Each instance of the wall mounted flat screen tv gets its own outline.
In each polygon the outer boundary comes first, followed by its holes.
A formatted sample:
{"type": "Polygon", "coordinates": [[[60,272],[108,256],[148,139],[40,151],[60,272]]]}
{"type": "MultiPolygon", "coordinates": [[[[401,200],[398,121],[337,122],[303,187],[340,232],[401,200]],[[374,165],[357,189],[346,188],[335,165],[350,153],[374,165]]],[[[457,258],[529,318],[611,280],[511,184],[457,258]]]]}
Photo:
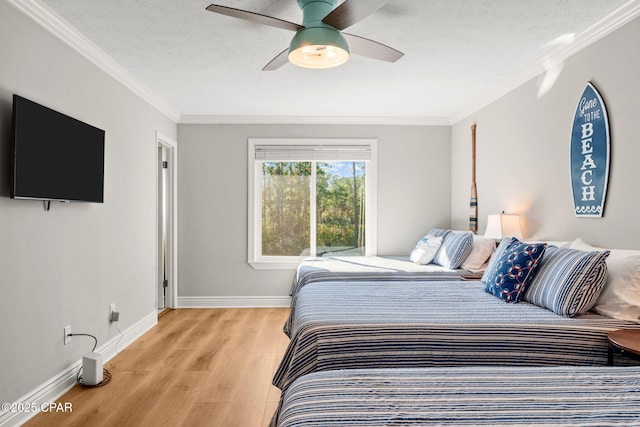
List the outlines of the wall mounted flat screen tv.
{"type": "Polygon", "coordinates": [[[12,161],[11,188],[10,197],[18,199],[31,199],[61,201],[82,201],[102,203],[104,183],[104,151],[105,131],[14,94],[13,104],[12,139],[11,143],[12,161]]]}

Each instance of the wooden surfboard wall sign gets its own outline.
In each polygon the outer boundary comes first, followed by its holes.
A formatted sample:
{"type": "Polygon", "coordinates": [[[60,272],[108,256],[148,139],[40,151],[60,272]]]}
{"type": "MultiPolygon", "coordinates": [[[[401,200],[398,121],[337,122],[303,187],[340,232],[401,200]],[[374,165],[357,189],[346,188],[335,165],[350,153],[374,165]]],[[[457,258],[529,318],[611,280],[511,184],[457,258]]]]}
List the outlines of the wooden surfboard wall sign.
{"type": "Polygon", "coordinates": [[[579,100],[574,117],[571,139],[571,177],[574,206],[574,212],[577,217],[603,217],[608,181],[610,161],[610,132],[607,112],[605,104],[600,94],[592,83],[588,82],[579,100]]]}

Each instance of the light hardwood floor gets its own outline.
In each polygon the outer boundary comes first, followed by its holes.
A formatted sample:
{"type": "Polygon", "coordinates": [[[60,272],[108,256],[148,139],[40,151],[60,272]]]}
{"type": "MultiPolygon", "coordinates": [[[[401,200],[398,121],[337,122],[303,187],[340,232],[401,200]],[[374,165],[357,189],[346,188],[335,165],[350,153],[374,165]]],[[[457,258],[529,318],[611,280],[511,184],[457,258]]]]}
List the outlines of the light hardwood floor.
{"type": "Polygon", "coordinates": [[[113,376],[111,382],[105,386],[91,389],[75,386],[57,401],[72,403],[73,413],[41,413],[28,422],[26,426],[233,426],[251,427],[267,425],[278,403],[280,391],[271,384],[271,379],[289,341],[281,329],[290,310],[283,308],[257,308],[253,309],[184,309],[172,310],[161,316],[158,325],[116,356],[105,366],[113,376]]]}

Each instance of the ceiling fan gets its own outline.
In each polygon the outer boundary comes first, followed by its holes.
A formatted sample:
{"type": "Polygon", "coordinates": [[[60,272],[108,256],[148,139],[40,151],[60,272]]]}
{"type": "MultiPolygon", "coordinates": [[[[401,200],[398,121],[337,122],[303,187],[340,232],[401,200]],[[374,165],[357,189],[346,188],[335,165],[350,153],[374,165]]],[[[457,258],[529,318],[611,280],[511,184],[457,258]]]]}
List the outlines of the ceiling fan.
{"type": "Polygon", "coordinates": [[[389,0],[346,0],[336,8],[337,0],[297,0],[303,14],[303,24],[298,24],[273,17],[249,11],[213,4],[205,8],[209,11],[253,22],[296,32],[289,47],[276,56],[264,67],[263,71],[276,70],[288,61],[301,67],[322,69],[335,67],[344,64],[349,58],[350,53],[388,62],[395,62],[405,54],[397,50],[378,42],[341,31],[366,17],[384,5],[389,0]]]}

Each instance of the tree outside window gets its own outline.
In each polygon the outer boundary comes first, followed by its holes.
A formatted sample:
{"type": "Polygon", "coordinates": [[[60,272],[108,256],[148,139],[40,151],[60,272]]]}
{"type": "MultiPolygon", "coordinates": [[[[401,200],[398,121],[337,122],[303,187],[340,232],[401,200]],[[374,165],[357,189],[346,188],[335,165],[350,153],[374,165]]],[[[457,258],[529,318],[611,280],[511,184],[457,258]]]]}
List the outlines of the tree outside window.
{"type": "Polygon", "coordinates": [[[363,255],[365,246],[365,195],[366,163],[362,161],[347,161],[325,162],[309,161],[311,162],[262,162],[262,256],[355,255],[363,255]],[[313,196],[316,203],[311,203],[313,196]]]}

